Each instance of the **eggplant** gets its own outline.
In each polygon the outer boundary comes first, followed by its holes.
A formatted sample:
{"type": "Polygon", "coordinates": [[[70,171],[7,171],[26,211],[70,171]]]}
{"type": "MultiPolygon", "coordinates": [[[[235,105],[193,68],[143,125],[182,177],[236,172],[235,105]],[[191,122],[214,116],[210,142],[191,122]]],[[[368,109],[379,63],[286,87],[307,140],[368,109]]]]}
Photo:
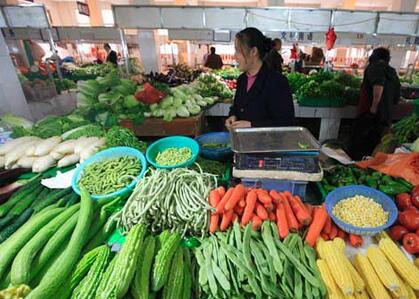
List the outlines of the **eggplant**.
{"type": "Polygon", "coordinates": [[[15,168],[17,169],[12,169],[0,171],[0,187],[10,184],[12,182],[14,182],[17,178],[23,174],[31,171],[30,169],[22,168],[15,168]]]}
{"type": "Polygon", "coordinates": [[[13,183],[0,187],[0,204],[2,204],[13,195],[13,193],[20,189],[24,184],[19,182],[13,182],[13,183]]]}

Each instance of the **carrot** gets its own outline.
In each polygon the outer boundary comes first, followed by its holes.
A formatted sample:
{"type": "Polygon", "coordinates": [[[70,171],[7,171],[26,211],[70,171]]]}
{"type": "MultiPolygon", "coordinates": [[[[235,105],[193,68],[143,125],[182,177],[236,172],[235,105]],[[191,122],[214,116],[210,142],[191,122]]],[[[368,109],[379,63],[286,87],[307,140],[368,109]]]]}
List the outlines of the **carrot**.
{"type": "Polygon", "coordinates": [[[211,234],[215,232],[216,231],[217,231],[219,223],[219,216],[221,215],[216,214],[212,214],[210,217],[210,232],[211,234]]]}
{"type": "Polygon", "coordinates": [[[221,186],[216,189],[219,193],[221,198],[225,195],[226,191],[224,186],[221,186]]]}
{"type": "Polygon", "coordinates": [[[275,222],[276,222],[277,218],[276,220],[276,214],[272,211],[270,212],[269,213],[269,220],[275,222]]]}
{"type": "Polygon", "coordinates": [[[329,235],[323,232],[320,233],[321,239],[322,237],[325,241],[329,240],[329,235]]]}
{"type": "Polygon", "coordinates": [[[312,217],[313,218],[314,214],[313,216],[314,212],[314,208],[313,206],[309,204],[305,204],[306,207],[308,211],[312,217]]]}
{"type": "Polygon", "coordinates": [[[329,234],[329,238],[332,240],[337,237],[338,231],[338,229],[336,225],[332,222],[331,227],[331,229],[329,234]]]}
{"type": "Polygon", "coordinates": [[[238,219],[238,215],[235,213],[233,213],[232,222],[234,222],[238,219]]]}
{"type": "Polygon", "coordinates": [[[245,188],[242,184],[238,184],[234,189],[234,190],[231,196],[225,205],[224,209],[228,211],[233,209],[238,202],[245,196],[245,188]]]}
{"type": "Polygon", "coordinates": [[[292,196],[287,197],[287,198],[292,209],[298,221],[301,225],[305,226],[310,224],[312,220],[311,216],[299,197],[295,195],[295,197],[291,195],[292,196]]]}
{"type": "Polygon", "coordinates": [[[349,241],[351,245],[351,246],[356,247],[358,247],[362,245],[363,244],[363,240],[362,236],[353,234],[349,234],[349,241]]]}
{"type": "Polygon", "coordinates": [[[272,199],[268,193],[268,192],[264,190],[259,189],[257,190],[258,200],[263,204],[267,204],[272,203],[272,199]]]}
{"type": "Polygon", "coordinates": [[[265,220],[268,219],[269,216],[268,213],[264,207],[264,206],[259,203],[257,203],[256,206],[256,211],[257,217],[258,215],[261,220],[265,220]]]}
{"type": "Polygon", "coordinates": [[[224,211],[225,206],[227,202],[230,198],[234,190],[234,188],[229,188],[221,200],[218,204],[216,208],[216,213],[218,214],[222,214],[224,211]]]}
{"type": "Polygon", "coordinates": [[[328,214],[327,219],[325,225],[322,232],[327,233],[325,234],[330,234],[332,222],[331,218],[328,214]]]}
{"type": "Polygon", "coordinates": [[[271,190],[269,194],[273,200],[274,203],[276,204],[280,202],[281,201],[281,197],[278,191],[274,190],[271,190]]]}
{"type": "Polygon", "coordinates": [[[313,247],[315,245],[316,241],[320,234],[326,222],[328,214],[324,207],[319,207],[314,210],[314,215],[313,220],[308,229],[305,239],[309,246],[313,247]]]}
{"type": "Polygon", "coordinates": [[[234,211],[237,215],[241,216],[243,213],[245,208],[238,205],[236,205],[235,209],[234,207],[234,211]]]}
{"type": "Polygon", "coordinates": [[[246,206],[243,213],[241,220],[241,224],[244,225],[246,225],[252,218],[256,203],[257,199],[257,192],[254,190],[252,190],[248,192],[246,198],[246,206]]]}
{"type": "Polygon", "coordinates": [[[289,233],[289,229],[286,215],[285,208],[282,202],[278,203],[276,212],[277,224],[279,235],[281,239],[284,239],[289,233]]]}
{"type": "Polygon", "coordinates": [[[222,220],[220,225],[220,229],[221,231],[225,231],[230,225],[233,219],[234,215],[235,215],[233,210],[229,210],[229,211],[223,213],[222,218],[222,220]]]}
{"type": "Polygon", "coordinates": [[[346,238],[346,232],[342,230],[339,228],[338,229],[338,234],[337,236],[342,239],[345,240],[346,238]]]}
{"type": "Polygon", "coordinates": [[[289,228],[290,231],[294,232],[298,231],[299,227],[299,224],[292,210],[289,202],[287,197],[286,197],[284,193],[283,193],[279,195],[281,195],[282,202],[284,206],[287,218],[287,220],[289,228]]]}
{"type": "Polygon", "coordinates": [[[221,197],[217,189],[213,189],[215,190],[211,190],[209,197],[209,204],[214,208],[216,208],[221,199],[221,197]]]}
{"type": "Polygon", "coordinates": [[[252,220],[252,229],[255,230],[255,231],[259,229],[262,223],[262,219],[258,216],[257,215],[253,215],[252,220]]]}
{"type": "Polygon", "coordinates": [[[270,204],[265,204],[263,205],[266,209],[269,213],[270,212],[274,210],[275,208],[274,209],[274,204],[272,203],[268,203],[270,204]]]}
{"type": "Polygon", "coordinates": [[[238,206],[239,204],[239,206],[244,208],[246,205],[245,199],[244,198],[240,200],[238,206]]]}

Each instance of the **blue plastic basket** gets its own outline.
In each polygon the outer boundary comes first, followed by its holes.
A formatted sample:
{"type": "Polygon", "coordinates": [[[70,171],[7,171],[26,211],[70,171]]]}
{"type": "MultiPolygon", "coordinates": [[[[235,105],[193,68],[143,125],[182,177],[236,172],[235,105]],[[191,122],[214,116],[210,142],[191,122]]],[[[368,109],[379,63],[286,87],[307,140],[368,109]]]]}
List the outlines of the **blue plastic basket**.
{"type": "Polygon", "coordinates": [[[83,174],[83,170],[92,163],[109,159],[120,157],[132,156],[138,158],[141,164],[141,171],[137,177],[128,185],[121,189],[112,193],[101,195],[91,195],[91,198],[95,200],[115,197],[124,195],[133,189],[139,180],[143,177],[145,173],[147,168],[147,164],[146,160],[144,156],[139,150],[129,147],[113,147],[100,152],[91,157],[87,160],[82,163],[76,170],[73,176],[72,181],[72,187],[75,192],[80,195],[80,190],[78,186],[78,182],[81,178],[83,174]]]}
{"type": "Polygon", "coordinates": [[[198,157],[199,149],[199,144],[193,139],[188,137],[180,136],[172,136],[170,137],[163,138],[153,143],[148,147],[146,151],[146,155],[147,161],[155,167],[155,168],[168,169],[183,167],[187,167],[193,164],[198,157]],[[176,148],[180,148],[187,147],[191,149],[192,153],[192,157],[188,160],[182,163],[176,165],[168,166],[159,165],[155,160],[159,152],[161,152],[168,148],[172,148],[172,147],[176,148]]]}
{"type": "Polygon", "coordinates": [[[230,146],[225,148],[219,149],[210,149],[204,148],[201,146],[209,143],[230,144],[230,133],[226,132],[213,132],[215,133],[210,133],[198,136],[194,139],[200,144],[200,149],[199,154],[203,157],[207,159],[216,160],[225,160],[232,155],[232,151],[230,146]]]}
{"type": "Polygon", "coordinates": [[[379,233],[379,232],[388,228],[396,221],[398,212],[396,205],[392,199],[383,193],[375,189],[361,185],[350,185],[352,186],[339,187],[327,195],[325,202],[326,209],[328,213],[332,218],[336,225],[343,230],[349,233],[360,235],[373,235],[379,233]],[[357,195],[361,195],[372,199],[381,205],[385,211],[389,213],[387,223],[381,226],[373,228],[366,228],[354,226],[344,222],[335,217],[332,211],[334,206],[341,200],[355,196],[357,195]]]}

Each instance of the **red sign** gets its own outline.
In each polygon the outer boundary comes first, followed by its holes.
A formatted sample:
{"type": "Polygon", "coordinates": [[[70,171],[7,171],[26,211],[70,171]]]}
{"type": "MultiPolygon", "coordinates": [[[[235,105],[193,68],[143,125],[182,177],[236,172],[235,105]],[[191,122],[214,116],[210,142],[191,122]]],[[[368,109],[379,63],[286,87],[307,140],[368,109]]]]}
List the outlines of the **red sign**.
{"type": "Polygon", "coordinates": [[[90,13],[89,6],[85,3],[77,1],[77,6],[79,13],[79,14],[87,16],[90,16],[90,13]]]}

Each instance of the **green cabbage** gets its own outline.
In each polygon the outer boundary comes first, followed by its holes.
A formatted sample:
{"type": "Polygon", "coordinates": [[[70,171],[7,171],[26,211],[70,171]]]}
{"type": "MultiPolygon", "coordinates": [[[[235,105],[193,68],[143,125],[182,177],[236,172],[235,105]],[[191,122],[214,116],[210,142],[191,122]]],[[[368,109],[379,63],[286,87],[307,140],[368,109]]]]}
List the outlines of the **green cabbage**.
{"type": "Polygon", "coordinates": [[[196,101],[199,106],[204,107],[208,105],[206,101],[202,100],[198,100],[196,101]]]}
{"type": "Polygon", "coordinates": [[[213,97],[207,97],[203,99],[203,100],[207,102],[208,105],[210,105],[214,104],[215,100],[213,97]]]}
{"type": "Polygon", "coordinates": [[[158,108],[159,110],[159,106],[156,102],[155,104],[151,104],[150,106],[150,110],[153,111],[157,110],[158,108]]]}
{"type": "Polygon", "coordinates": [[[124,97],[124,106],[127,108],[131,108],[135,107],[140,104],[139,103],[136,99],[135,96],[131,95],[128,95],[124,97]]]}
{"type": "Polygon", "coordinates": [[[12,127],[22,127],[26,129],[28,129],[32,128],[33,124],[32,122],[22,117],[14,115],[10,113],[3,114],[5,115],[0,116],[0,121],[1,121],[7,124],[12,127]]]}
{"type": "Polygon", "coordinates": [[[173,106],[176,108],[181,107],[183,104],[183,102],[181,98],[176,98],[176,96],[173,100],[173,106]]]}
{"type": "Polygon", "coordinates": [[[192,106],[188,107],[189,112],[193,115],[198,114],[199,114],[201,110],[200,106],[196,105],[190,105],[192,106]]]}
{"type": "Polygon", "coordinates": [[[173,104],[173,97],[171,96],[169,96],[165,98],[161,101],[160,106],[162,109],[166,109],[172,106],[173,104]]]}
{"type": "Polygon", "coordinates": [[[93,105],[98,102],[97,101],[95,97],[88,96],[82,93],[77,93],[76,102],[76,106],[79,107],[88,107],[93,105]]]}
{"type": "Polygon", "coordinates": [[[189,117],[190,115],[190,114],[186,107],[182,106],[176,109],[176,114],[180,117],[189,117]]]}

